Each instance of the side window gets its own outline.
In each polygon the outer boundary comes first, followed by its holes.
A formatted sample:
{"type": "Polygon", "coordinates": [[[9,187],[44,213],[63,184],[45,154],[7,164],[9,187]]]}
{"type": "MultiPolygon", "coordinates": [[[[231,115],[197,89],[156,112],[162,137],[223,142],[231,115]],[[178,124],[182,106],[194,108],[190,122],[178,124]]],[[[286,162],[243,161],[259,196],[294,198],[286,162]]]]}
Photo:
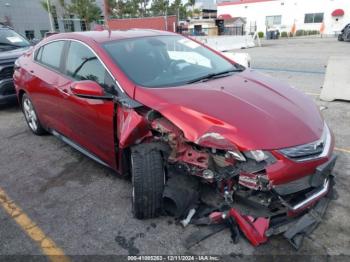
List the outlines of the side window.
{"type": "Polygon", "coordinates": [[[66,61],[66,74],[71,77],[78,81],[81,80],[90,80],[94,81],[98,83],[103,87],[105,87],[106,70],[96,56],[85,46],[79,43],[72,41],[69,48],[66,61]]]}
{"type": "Polygon", "coordinates": [[[46,65],[55,69],[59,69],[60,65],[60,61],[64,45],[64,41],[57,41],[48,44],[40,48],[37,55],[36,60],[40,62],[45,65],[46,65]]]}

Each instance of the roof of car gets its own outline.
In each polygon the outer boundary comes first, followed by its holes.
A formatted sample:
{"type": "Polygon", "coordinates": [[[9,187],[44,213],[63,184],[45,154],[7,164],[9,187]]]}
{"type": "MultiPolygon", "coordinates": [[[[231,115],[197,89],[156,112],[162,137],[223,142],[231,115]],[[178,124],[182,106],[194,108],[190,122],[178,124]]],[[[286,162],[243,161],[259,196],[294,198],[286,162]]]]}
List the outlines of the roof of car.
{"type": "Polygon", "coordinates": [[[12,30],[14,29],[10,27],[2,24],[0,22],[0,29],[5,29],[12,30]]]}
{"type": "Polygon", "coordinates": [[[175,33],[164,31],[148,29],[132,29],[128,30],[115,30],[111,31],[107,30],[95,31],[75,32],[69,33],[61,33],[53,35],[49,37],[51,39],[70,38],[82,40],[87,39],[91,39],[96,42],[101,43],[109,41],[124,39],[140,37],[156,36],[163,35],[176,35],[175,33]]]}

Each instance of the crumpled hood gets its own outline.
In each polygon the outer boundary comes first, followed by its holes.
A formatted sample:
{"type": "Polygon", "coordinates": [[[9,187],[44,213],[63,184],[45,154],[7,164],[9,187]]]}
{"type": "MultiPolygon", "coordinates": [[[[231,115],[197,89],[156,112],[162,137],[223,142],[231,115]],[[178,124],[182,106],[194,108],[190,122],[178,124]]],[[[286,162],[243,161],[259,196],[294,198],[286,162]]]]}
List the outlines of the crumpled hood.
{"type": "Polygon", "coordinates": [[[307,143],[317,140],[321,136],[324,124],[322,117],[318,109],[311,99],[295,89],[266,76],[247,69],[241,73],[237,73],[231,76],[205,82],[176,87],[162,88],[151,88],[137,87],[135,91],[135,100],[159,112],[182,130],[186,138],[194,143],[209,134],[220,135],[231,142],[235,143],[241,150],[262,149],[270,150],[284,148],[307,143]]]}

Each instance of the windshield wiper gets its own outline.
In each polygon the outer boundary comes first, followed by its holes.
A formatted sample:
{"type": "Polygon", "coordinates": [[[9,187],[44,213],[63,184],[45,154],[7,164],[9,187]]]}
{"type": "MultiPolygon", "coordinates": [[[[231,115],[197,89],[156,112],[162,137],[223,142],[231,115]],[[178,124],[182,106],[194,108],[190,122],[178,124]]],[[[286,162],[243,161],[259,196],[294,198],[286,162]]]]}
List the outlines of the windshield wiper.
{"type": "Polygon", "coordinates": [[[216,73],[211,73],[197,78],[186,82],[186,84],[189,84],[194,83],[207,81],[213,79],[215,79],[228,76],[235,72],[240,72],[243,70],[239,69],[231,69],[229,70],[228,70],[216,73]]]}

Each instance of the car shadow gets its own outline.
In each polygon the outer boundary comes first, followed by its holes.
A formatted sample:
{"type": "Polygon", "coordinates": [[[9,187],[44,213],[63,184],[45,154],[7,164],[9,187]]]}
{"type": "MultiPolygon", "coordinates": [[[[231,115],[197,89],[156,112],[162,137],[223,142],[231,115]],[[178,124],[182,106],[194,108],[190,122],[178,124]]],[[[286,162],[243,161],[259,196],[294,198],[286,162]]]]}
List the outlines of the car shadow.
{"type": "Polygon", "coordinates": [[[19,104],[16,102],[14,103],[12,103],[0,105],[0,111],[5,111],[14,112],[20,110],[19,104]]]}

